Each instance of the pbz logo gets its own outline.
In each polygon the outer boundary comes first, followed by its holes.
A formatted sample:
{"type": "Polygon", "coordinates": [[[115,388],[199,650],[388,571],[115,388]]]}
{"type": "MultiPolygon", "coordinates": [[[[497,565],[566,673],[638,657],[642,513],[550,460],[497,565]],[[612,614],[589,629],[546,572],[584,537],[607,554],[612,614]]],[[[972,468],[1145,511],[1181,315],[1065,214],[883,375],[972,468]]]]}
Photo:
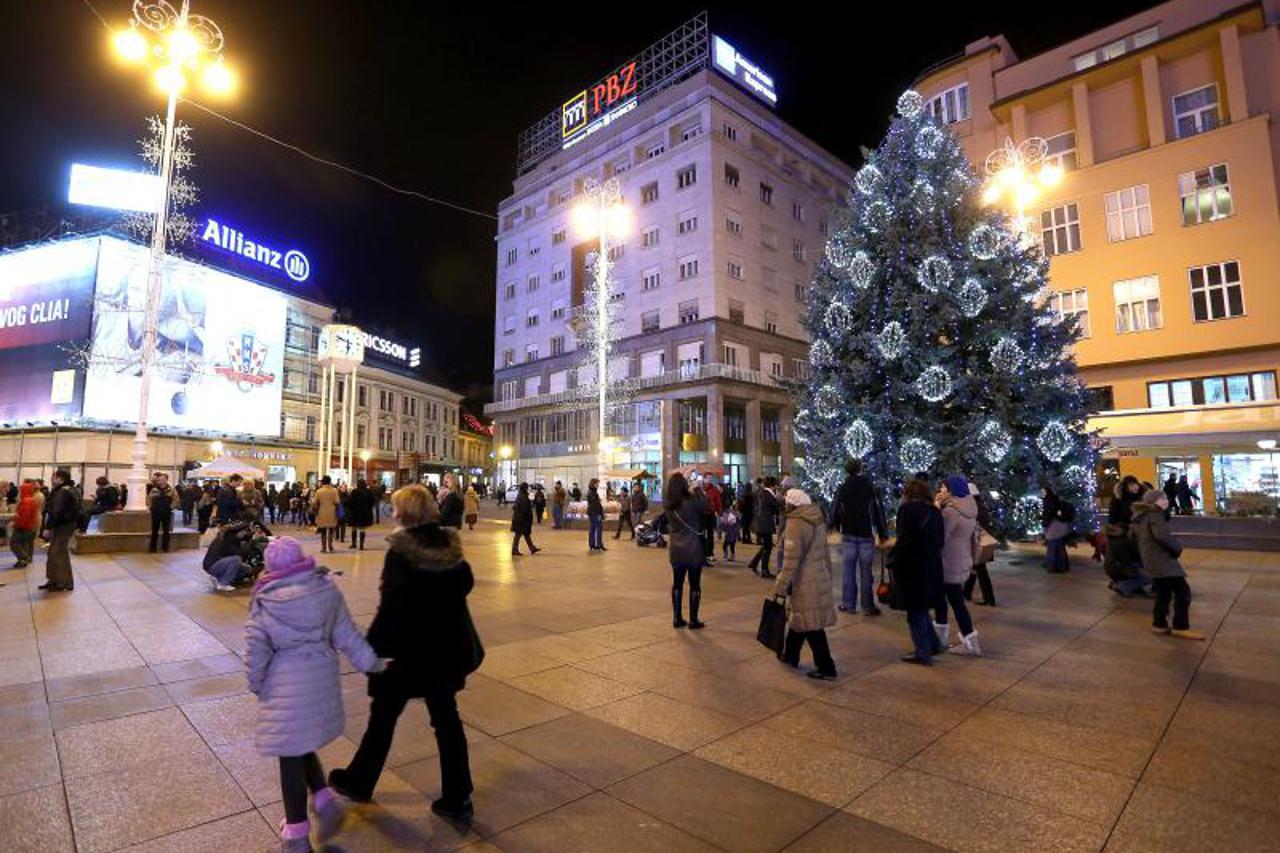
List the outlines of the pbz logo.
{"type": "Polygon", "coordinates": [[[578,133],[620,101],[634,94],[639,86],[636,77],[636,62],[632,61],[588,90],[584,90],[562,106],[562,138],[568,138],[578,133]]]}

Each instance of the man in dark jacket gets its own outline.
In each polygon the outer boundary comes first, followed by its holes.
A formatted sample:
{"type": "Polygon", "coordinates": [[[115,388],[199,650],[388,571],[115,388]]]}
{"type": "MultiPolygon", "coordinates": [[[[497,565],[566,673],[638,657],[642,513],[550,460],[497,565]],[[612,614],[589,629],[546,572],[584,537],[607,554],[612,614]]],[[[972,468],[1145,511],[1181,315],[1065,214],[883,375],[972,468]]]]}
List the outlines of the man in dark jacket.
{"type": "Polygon", "coordinates": [[[96,489],[93,504],[85,515],[81,522],[80,530],[85,532],[92,517],[120,509],[122,505],[119,489],[110,483],[109,479],[105,476],[99,476],[96,481],[96,489]]]}
{"type": "MultiPolygon", "coordinates": [[[[198,485],[193,482],[189,482],[179,488],[183,525],[189,527],[193,519],[196,505],[200,498],[201,491],[198,485]]],[[[274,523],[274,511],[271,519],[274,523]]]]}
{"type": "Polygon", "coordinates": [[[641,483],[637,482],[632,491],[630,498],[630,502],[632,529],[632,539],[635,538],[634,532],[636,527],[643,523],[644,519],[644,515],[648,508],[648,501],[641,483]]]}
{"type": "Polygon", "coordinates": [[[862,473],[861,460],[851,458],[845,465],[846,478],[837,491],[832,510],[833,525],[842,532],[843,550],[843,594],[839,610],[851,613],[856,611],[860,589],[864,615],[879,615],[880,611],[875,603],[873,591],[873,564],[876,545],[887,538],[886,526],[880,498],[871,480],[862,473]]]}
{"type": "Polygon", "coordinates": [[[162,532],[161,551],[168,553],[170,545],[173,517],[174,491],[169,483],[167,474],[160,473],[154,480],[146,498],[151,520],[151,531],[148,552],[154,554],[157,550],[157,541],[162,532]]]}
{"type": "Polygon", "coordinates": [[[219,525],[230,523],[239,520],[243,512],[243,506],[238,491],[244,479],[238,474],[233,474],[219,490],[215,502],[217,521],[219,525]]]}
{"type": "Polygon", "coordinates": [[[364,550],[366,531],[374,522],[374,513],[375,495],[364,479],[359,479],[355,488],[348,497],[347,509],[349,521],[352,526],[351,549],[364,550]]]}
{"type": "Polygon", "coordinates": [[[749,566],[753,573],[757,573],[763,578],[773,578],[769,568],[773,547],[773,537],[776,532],[779,512],[779,503],[774,492],[776,481],[773,477],[768,477],[764,482],[756,496],[753,528],[760,541],[760,548],[750,561],[749,566]]]}
{"type": "Polygon", "coordinates": [[[81,501],[73,486],[69,471],[60,468],[55,471],[52,479],[53,487],[48,496],[45,508],[45,522],[49,536],[49,545],[46,566],[47,581],[38,588],[48,591],[69,591],[74,589],[74,580],[69,553],[69,544],[76,531],[81,513],[81,501]]]}
{"type": "Polygon", "coordinates": [[[1145,493],[1142,501],[1133,503],[1133,517],[1130,534],[1141,556],[1143,566],[1151,577],[1156,596],[1153,614],[1153,632],[1191,640],[1205,640],[1205,634],[1189,629],[1189,609],[1192,596],[1185,571],[1178,559],[1183,549],[1181,544],[1168,528],[1166,516],[1169,500],[1165,491],[1153,489],[1145,493]],[[1172,628],[1168,622],[1171,599],[1173,607],[1172,628]]]}
{"type": "Polygon", "coordinates": [[[519,543],[522,536],[530,550],[530,554],[537,554],[541,549],[536,547],[531,538],[533,522],[533,511],[527,483],[520,483],[517,489],[517,494],[513,507],[511,530],[513,534],[512,551],[512,556],[520,556],[519,543]]]}

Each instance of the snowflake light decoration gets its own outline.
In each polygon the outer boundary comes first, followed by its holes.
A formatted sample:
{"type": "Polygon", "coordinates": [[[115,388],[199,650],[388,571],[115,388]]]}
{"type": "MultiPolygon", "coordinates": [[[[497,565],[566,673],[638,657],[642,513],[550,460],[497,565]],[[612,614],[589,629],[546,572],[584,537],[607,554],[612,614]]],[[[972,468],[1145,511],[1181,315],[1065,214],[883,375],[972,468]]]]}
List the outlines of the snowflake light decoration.
{"type": "Polygon", "coordinates": [[[833,238],[829,240],[825,248],[825,255],[829,263],[838,269],[844,270],[848,268],[853,255],[846,243],[842,240],[833,238]]]}
{"type": "Polygon", "coordinates": [[[1073,439],[1072,434],[1061,421],[1049,421],[1038,435],[1036,441],[1037,445],[1045,457],[1055,462],[1061,461],[1072,451],[1073,439]]]}
{"type": "Polygon", "coordinates": [[[917,272],[917,279],[920,285],[930,292],[937,292],[948,285],[952,281],[953,272],[951,262],[943,255],[933,255],[922,260],[917,272]]]}
{"type": "Polygon", "coordinates": [[[940,402],[952,393],[953,383],[950,374],[942,367],[934,365],[925,369],[918,377],[915,383],[916,392],[925,400],[931,402],[940,402]]]}
{"type": "Polygon", "coordinates": [[[933,444],[921,438],[912,437],[904,440],[900,445],[899,459],[904,468],[913,473],[929,470],[936,456],[936,450],[933,444]]]}
{"type": "Polygon", "coordinates": [[[1001,337],[989,353],[989,360],[993,368],[1003,373],[1010,374],[1015,372],[1021,365],[1025,357],[1023,350],[1016,341],[1008,337],[1001,337]]]}
{"type": "Polygon", "coordinates": [[[875,271],[875,265],[864,251],[857,251],[849,260],[847,268],[851,283],[860,290],[864,290],[871,284],[875,271]]]}
{"type": "Polygon", "coordinates": [[[1002,239],[999,230],[988,224],[982,223],[975,227],[969,236],[969,248],[974,257],[980,260],[991,260],[995,258],[999,251],[1002,239]]]}
{"type": "Polygon", "coordinates": [[[863,209],[863,221],[865,226],[873,232],[879,232],[888,224],[892,216],[891,208],[885,200],[877,198],[868,203],[863,209]]]}
{"type": "Polygon", "coordinates": [[[814,394],[814,407],[818,415],[823,418],[829,420],[833,419],[839,415],[843,401],[840,392],[830,385],[824,385],[814,394]]]}
{"type": "Polygon", "coordinates": [[[1084,466],[1078,465],[1070,465],[1062,471],[1062,478],[1075,487],[1083,492],[1089,492],[1093,483],[1093,478],[1091,474],[1084,466]]]}
{"type": "Polygon", "coordinates": [[[845,431],[843,437],[844,446],[849,455],[854,458],[862,458],[872,448],[874,437],[870,427],[861,419],[855,419],[845,431]]]}
{"type": "Polygon", "coordinates": [[[873,164],[868,163],[859,169],[855,176],[854,182],[858,191],[865,195],[873,195],[879,191],[883,183],[883,176],[879,169],[873,164]]]}
{"type": "Polygon", "coordinates": [[[945,141],[944,133],[932,124],[926,124],[918,130],[914,145],[914,150],[918,157],[928,160],[936,156],[943,145],[945,141]]]}
{"type": "Polygon", "coordinates": [[[898,321],[894,320],[888,322],[874,339],[877,348],[882,358],[888,361],[892,361],[904,354],[907,344],[906,332],[898,321]]]}
{"type": "Polygon", "coordinates": [[[970,277],[956,294],[956,300],[961,313],[968,318],[975,318],[980,314],[988,299],[987,294],[980,282],[970,277]]]}

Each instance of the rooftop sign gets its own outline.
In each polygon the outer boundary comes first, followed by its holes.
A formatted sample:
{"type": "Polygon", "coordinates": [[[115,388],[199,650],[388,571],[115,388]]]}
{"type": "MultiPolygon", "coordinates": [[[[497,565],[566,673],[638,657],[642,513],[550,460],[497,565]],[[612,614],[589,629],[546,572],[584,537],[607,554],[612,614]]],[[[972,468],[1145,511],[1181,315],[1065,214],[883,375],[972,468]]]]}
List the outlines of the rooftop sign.
{"type": "Polygon", "coordinates": [[[728,42],[716,34],[713,38],[712,54],[715,67],[734,80],[741,86],[771,106],[776,106],[777,98],[772,77],[766,73],[740,53],[728,42]]]}
{"type": "Polygon", "coordinates": [[[294,249],[282,250],[249,236],[224,222],[209,218],[199,230],[200,241],[259,264],[284,275],[297,282],[305,282],[310,276],[309,260],[301,251],[294,249]]]}

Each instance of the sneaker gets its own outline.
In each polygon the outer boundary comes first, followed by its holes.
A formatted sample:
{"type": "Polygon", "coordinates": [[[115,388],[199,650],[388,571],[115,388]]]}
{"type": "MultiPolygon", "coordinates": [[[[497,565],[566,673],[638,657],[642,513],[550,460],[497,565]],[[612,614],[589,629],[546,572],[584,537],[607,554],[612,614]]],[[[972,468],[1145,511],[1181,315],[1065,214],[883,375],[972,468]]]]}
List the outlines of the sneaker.
{"type": "Polygon", "coordinates": [[[1171,634],[1171,629],[1166,626],[1152,626],[1152,630],[1153,634],[1162,635],[1166,635],[1171,634]]]}
{"type": "Polygon", "coordinates": [[[442,799],[432,801],[431,810],[436,814],[450,820],[460,822],[468,822],[474,817],[474,807],[471,799],[467,798],[458,804],[452,804],[442,799]]]}
{"type": "Polygon", "coordinates": [[[1188,629],[1174,629],[1170,631],[1172,636],[1187,640],[1202,641],[1206,639],[1205,633],[1188,629]]]}
{"type": "Polygon", "coordinates": [[[220,583],[216,583],[215,586],[216,591],[223,592],[234,592],[237,588],[233,586],[220,583]]]}
{"type": "Polygon", "coordinates": [[[309,823],[305,821],[297,824],[288,824],[282,820],[280,824],[280,853],[314,853],[309,838],[309,823]]]}

